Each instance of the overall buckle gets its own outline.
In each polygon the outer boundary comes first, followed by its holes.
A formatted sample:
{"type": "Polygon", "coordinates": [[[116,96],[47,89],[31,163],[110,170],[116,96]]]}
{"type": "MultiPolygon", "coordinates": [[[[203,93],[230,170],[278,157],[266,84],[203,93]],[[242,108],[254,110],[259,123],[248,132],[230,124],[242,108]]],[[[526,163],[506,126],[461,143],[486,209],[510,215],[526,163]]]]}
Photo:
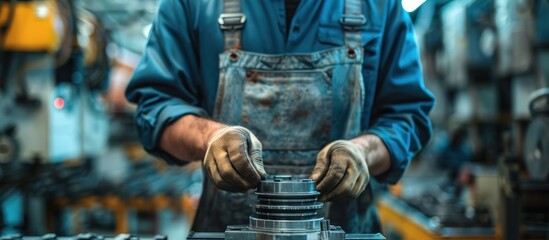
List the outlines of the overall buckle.
{"type": "Polygon", "coordinates": [[[344,14],[340,19],[339,21],[345,31],[359,31],[362,26],[366,24],[366,19],[363,14],[358,15],[354,15],[344,14]]]}
{"type": "Polygon", "coordinates": [[[246,16],[242,13],[223,13],[219,16],[218,20],[221,30],[238,30],[243,28],[244,24],[246,21],[246,16]]]}

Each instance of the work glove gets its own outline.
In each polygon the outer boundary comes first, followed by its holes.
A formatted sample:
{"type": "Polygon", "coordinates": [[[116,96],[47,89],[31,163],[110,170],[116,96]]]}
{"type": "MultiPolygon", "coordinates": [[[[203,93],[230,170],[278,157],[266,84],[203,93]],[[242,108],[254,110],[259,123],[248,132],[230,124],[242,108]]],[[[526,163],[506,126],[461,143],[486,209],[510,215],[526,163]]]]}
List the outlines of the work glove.
{"type": "Polygon", "coordinates": [[[365,190],[370,178],[369,172],[364,151],[357,145],[349,141],[339,140],[331,143],[321,150],[317,157],[317,162],[310,178],[316,182],[316,189],[321,193],[320,200],[325,201],[331,201],[346,200],[357,197],[365,190]]]}
{"type": "Polygon", "coordinates": [[[262,157],[262,146],[258,139],[246,128],[236,126],[222,128],[214,132],[209,141],[203,164],[207,175],[214,184],[219,188],[227,191],[236,192],[242,192],[255,187],[261,180],[266,178],[266,173],[264,169],[262,157]]]}

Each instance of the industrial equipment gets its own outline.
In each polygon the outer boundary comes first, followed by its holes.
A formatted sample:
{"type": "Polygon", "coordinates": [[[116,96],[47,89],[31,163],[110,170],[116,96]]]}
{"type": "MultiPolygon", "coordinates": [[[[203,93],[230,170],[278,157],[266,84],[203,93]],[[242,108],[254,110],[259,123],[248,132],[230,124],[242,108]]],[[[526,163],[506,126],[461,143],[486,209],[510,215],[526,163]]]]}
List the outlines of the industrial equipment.
{"type": "Polygon", "coordinates": [[[102,189],[88,169],[91,161],[98,158],[106,146],[108,138],[108,120],[105,105],[100,96],[107,83],[110,64],[106,51],[108,40],[99,21],[90,13],[78,10],[73,0],[0,0],[0,183],[0,234],[15,232],[24,232],[28,234],[37,234],[45,232],[46,219],[41,217],[48,209],[46,203],[52,198],[65,196],[76,197],[88,194],[96,189],[102,189]],[[32,213],[35,217],[27,217],[32,213]]]}
{"type": "Polygon", "coordinates": [[[249,225],[232,225],[227,227],[225,233],[195,232],[191,232],[187,239],[191,240],[240,239],[300,239],[337,240],[364,239],[377,240],[385,239],[380,233],[374,234],[347,234],[338,226],[330,225],[329,220],[319,215],[318,212],[323,207],[323,203],[316,200],[320,193],[315,190],[315,182],[310,179],[294,179],[293,177],[284,175],[277,175],[262,181],[259,186],[255,194],[257,195],[257,202],[250,204],[256,213],[249,217],[249,225]]]}
{"type": "Polygon", "coordinates": [[[497,30],[497,40],[498,52],[497,71],[499,75],[519,74],[523,74],[527,72],[532,68],[534,51],[533,53],[532,43],[534,40],[532,31],[535,27],[532,6],[535,1],[507,0],[496,0],[495,3],[494,19],[497,30]]]}
{"type": "Polygon", "coordinates": [[[92,13],[77,9],[72,1],[40,0],[33,1],[7,0],[0,0],[0,73],[0,112],[4,117],[0,122],[0,161],[5,163],[17,160],[22,162],[47,164],[81,160],[96,157],[107,143],[108,128],[105,104],[101,100],[100,93],[107,89],[110,64],[106,49],[109,42],[101,23],[92,13]]]}
{"type": "Polygon", "coordinates": [[[511,141],[507,143],[507,150],[500,163],[500,189],[503,203],[502,212],[502,227],[504,239],[536,239],[549,236],[549,231],[547,227],[549,223],[549,207],[547,203],[549,199],[549,88],[543,88],[532,93],[529,101],[530,111],[532,118],[525,135],[523,152],[517,151],[511,146],[511,141]]]}
{"type": "Polygon", "coordinates": [[[49,0],[21,1],[13,0],[4,0],[0,2],[0,38],[2,41],[0,44],[0,49],[6,50],[27,52],[46,51],[52,52],[56,51],[59,45],[59,40],[62,30],[59,24],[56,25],[58,15],[55,0],[49,0]]]}
{"type": "Polygon", "coordinates": [[[378,209],[387,238],[406,239],[478,239],[489,240],[496,239],[489,214],[486,209],[476,209],[472,211],[457,203],[452,199],[447,199],[448,202],[441,202],[442,199],[435,199],[437,196],[425,194],[415,199],[400,199],[388,194],[382,196],[378,204],[378,209]]]}
{"type": "Polygon", "coordinates": [[[549,88],[544,88],[532,93],[530,101],[530,111],[533,116],[533,120],[528,128],[526,135],[524,157],[527,169],[532,180],[543,181],[549,179],[549,88]]]}
{"type": "Polygon", "coordinates": [[[23,236],[19,234],[10,235],[4,236],[0,238],[2,240],[139,240],[166,240],[169,238],[164,235],[157,235],[153,237],[146,238],[142,238],[138,237],[128,234],[120,234],[114,237],[106,237],[89,233],[85,233],[74,236],[57,236],[56,234],[48,233],[50,234],[45,234],[41,236],[23,236]]]}

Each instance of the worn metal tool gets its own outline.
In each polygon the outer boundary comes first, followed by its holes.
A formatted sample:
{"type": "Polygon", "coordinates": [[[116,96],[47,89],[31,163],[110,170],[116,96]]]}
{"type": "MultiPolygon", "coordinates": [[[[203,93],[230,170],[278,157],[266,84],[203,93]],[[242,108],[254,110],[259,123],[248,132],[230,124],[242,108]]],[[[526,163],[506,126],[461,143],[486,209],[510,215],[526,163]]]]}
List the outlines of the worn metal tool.
{"type": "Polygon", "coordinates": [[[227,227],[225,233],[197,232],[191,232],[187,239],[192,240],[236,239],[261,240],[265,239],[274,240],[295,240],[299,239],[316,240],[356,240],[360,239],[375,240],[385,239],[380,233],[374,234],[347,234],[338,226],[330,225],[329,220],[323,217],[318,215],[318,211],[323,208],[323,203],[316,199],[321,194],[315,190],[315,182],[310,179],[295,179],[290,176],[278,175],[269,178],[261,182],[255,194],[257,195],[257,202],[250,204],[255,213],[250,216],[248,225],[232,225],[227,227]]]}

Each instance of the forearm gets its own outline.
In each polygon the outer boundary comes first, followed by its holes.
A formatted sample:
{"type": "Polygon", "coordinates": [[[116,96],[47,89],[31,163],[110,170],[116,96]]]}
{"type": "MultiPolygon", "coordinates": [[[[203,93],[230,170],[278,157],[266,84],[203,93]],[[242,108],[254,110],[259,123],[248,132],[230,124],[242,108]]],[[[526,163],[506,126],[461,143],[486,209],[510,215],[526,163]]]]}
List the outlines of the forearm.
{"type": "Polygon", "coordinates": [[[226,127],[225,125],[214,121],[192,115],[185,115],[164,129],[160,141],[160,147],[165,151],[169,153],[175,157],[184,161],[201,160],[203,159],[207,148],[208,142],[212,133],[221,128],[226,127]]]}
{"type": "Polygon", "coordinates": [[[389,170],[391,165],[391,161],[390,156],[386,147],[379,137],[375,135],[371,134],[366,134],[353,139],[350,141],[356,144],[362,149],[365,154],[366,158],[366,162],[368,166],[369,172],[372,176],[377,176],[382,174],[389,170]]]}

